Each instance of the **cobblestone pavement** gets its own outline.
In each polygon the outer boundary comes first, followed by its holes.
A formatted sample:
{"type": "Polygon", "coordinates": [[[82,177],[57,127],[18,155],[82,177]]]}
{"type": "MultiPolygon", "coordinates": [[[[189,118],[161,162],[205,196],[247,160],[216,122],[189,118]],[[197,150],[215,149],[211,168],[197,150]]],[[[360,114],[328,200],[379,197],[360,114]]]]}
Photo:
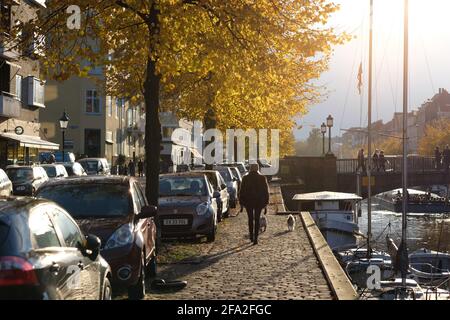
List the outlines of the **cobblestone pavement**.
{"type": "MultiPolygon", "coordinates": [[[[253,246],[248,238],[247,216],[245,212],[238,214],[238,210],[233,211],[232,216],[219,226],[219,232],[216,240],[212,245],[206,246],[201,256],[189,263],[160,265],[158,277],[171,280],[176,279],[184,280],[188,282],[187,288],[177,292],[157,292],[150,290],[145,299],[160,299],[179,300],[188,299],[225,300],[242,299],[249,300],[272,299],[282,300],[323,299],[333,299],[332,293],[329,287],[301,223],[298,219],[296,232],[287,232],[286,216],[275,216],[276,205],[275,203],[269,207],[268,225],[267,232],[261,235],[257,246],[253,246]]],[[[276,199],[278,195],[274,194],[272,199],[276,199]]]]}

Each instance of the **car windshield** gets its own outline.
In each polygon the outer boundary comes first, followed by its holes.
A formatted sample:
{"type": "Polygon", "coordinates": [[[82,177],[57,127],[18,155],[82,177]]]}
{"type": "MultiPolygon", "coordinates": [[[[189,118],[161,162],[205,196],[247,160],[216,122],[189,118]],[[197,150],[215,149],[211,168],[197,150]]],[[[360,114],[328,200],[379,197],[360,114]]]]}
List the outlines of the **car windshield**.
{"type": "Polygon", "coordinates": [[[207,195],[207,190],[206,183],[204,178],[196,177],[162,177],[159,182],[160,194],[161,197],[182,196],[203,196],[207,195]]]}
{"type": "Polygon", "coordinates": [[[49,178],[53,178],[56,177],[57,173],[56,172],[56,168],[54,167],[44,167],[45,170],[49,178]]]}
{"type": "Polygon", "coordinates": [[[30,168],[9,168],[11,169],[7,169],[7,174],[9,178],[12,182],[23,181],[29,181],[33,179],[33,170],[30,168]]]}
{"type": "Polygon", "coordinates": [[[73,176],[74,174],[74,170],[72,166],[65,166],[67,172],[69,176],[73,176]]]}
{"type": "Polygon", "coordinates": [[[216,173],[206,173],[207,176],[210,182],[214,188],[214,189],[218,189],[218,183],[216,173]]]}
{"type": "Polygon", "coordinates": [[[99,168],[99,162],[97,161],[82,161],[80,163],[86,171],[91,172],[98,172],[99,168]]]}
{"type": "Polygon", "coordinates": [[[128,215],[132,206],[130,196],[129,187],[125,185],[101,184],[96,184],[92,185],[86,184],[68,184],[66,185],[60,185],[56,187],[52,186],[46,187],[40,190],[37,196],[40,198],[44,198],[55,202],[68,211],[74,218],[95,217],[119,217],[128,215]]]}
{"type": "Polygon", "coordinates": [[[228,168],[218,168],[218,170],[226,182],[228,182],[232,181],[232,178],[230,172],[228,168]]]}

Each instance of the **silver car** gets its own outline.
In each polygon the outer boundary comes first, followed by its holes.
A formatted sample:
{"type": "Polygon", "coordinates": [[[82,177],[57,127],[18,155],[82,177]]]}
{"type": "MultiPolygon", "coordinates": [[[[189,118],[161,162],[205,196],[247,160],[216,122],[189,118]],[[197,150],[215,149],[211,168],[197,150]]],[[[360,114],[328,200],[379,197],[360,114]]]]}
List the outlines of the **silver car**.
{"type": "Polygon", "coordinates": [[[215,170],[219,171],[225,181],[227,185],[227,190],[230,196],[230,206],[231,208],[235,208],[237,207],[238,197],[238,180],[233,174],[230,168],[229,167],[219,166],[215,166],[214,169],[215,170]]]}
{"type": "Polygon", "coordinates": [[[208,241],[213,242],[216,236],[218,221],[217,216],[218,208],[213,188],[204,173],[190,173],[169,174],[161,175],[159,183],[160,192],[159,197],[158,216],[161,229],[161,235],[165,238],[190,238],[200,236],[206,236],[208,241]]]}
{"type": "Polygon", "coordinates": [[[0,196],[8,197],[8,196],[12,195],[13,191],[13,185],[12,183],[5,172],[1,169],[0,170],[0,196]]]}
{"type": "Polygon", "coordinates": [[[212,186],[214,191],[214,195],[217,200],[218,204],[218,218],[219,222],[223,220],[223,218],[228,218],[230,211],[230,198],[229,194],[227,190],[227,185],[223,178],[219,172],[214,170],[204,170],[200,171],[192,171],[198,173],[205,174],[212,186]]]}

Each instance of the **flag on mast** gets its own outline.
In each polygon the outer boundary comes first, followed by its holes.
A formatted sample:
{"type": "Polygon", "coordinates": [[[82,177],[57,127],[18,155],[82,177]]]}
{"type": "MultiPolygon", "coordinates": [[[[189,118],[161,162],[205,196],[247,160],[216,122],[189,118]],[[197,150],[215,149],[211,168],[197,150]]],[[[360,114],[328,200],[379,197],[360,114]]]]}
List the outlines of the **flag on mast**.
{"type": "Polygon", "coordinates": [[[359,95],[362,95],[363,79],[363,69],[362,62],[361,62],[359,67],[358,76],[358,87],[359,95]]]}

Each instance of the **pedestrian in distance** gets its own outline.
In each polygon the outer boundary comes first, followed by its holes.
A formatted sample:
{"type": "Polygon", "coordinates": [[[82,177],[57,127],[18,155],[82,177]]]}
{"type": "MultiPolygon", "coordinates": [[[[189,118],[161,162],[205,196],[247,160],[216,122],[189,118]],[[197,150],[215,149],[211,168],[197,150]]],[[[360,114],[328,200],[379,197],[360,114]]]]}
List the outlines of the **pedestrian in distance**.
{"type": "Polygon", "coordinates": [[[379,163],[379,150],[377,149],[373,155],[372,159],[373,171],[375,171],[379,172],[380,168],[379,163]]]}
{"type": "Polygon", "coordinates": [[[440,170],[442,165],[442,154],[439,147],[437,146],[435,149],[434,153],[435,161],[435,168],[438,170],[440,170]]]}
{"type": "Polygon", "coordinates": [[[269,203],[269,188],[266,177],[259,173],[259,164],[250,164],[250,172],[245,176],[244,176],[241,184],[241,188],[239,192],[239,197],[241,205],[246,208],[248,216],[248,220],[250,240],[254,245],[258,245],[258,238],[260,230],[260,220],[262,211],[269,203]]]}
{"type": "Polygon", "coordinates": [[[379,160],[378,158],[379,164],[379,168],[381,171],[386,172],[386,160],[385,156],[384,151],[380,151],[379,160]]]}
{"type": "Polygon", "coordinates": [[[135,176],[135,165],[134,161],[130,160],[128,166],[128,174],[133,177],[135,176]]]}
{"type": "Polygon", "coordinates": [[[138,164],[138,173],[139,177],[143,177],[143,171],[144,167],[142,159],[139,159],[138,164]]]}
{"type": "Polygon", "coordinates": [[[447,145],[444,150],[443,153],[443,163],[445,172],[447,173],[449,169],[450,161],[450,149],[449,145],[447,145]]]}
{"type": "Polygon", "coordinates": [[[360,149],[358,153],[358,166],[356,170],[358,172],[361,168],[362,172],[366,171],[365,160],[364,149],[360,149]]]}

